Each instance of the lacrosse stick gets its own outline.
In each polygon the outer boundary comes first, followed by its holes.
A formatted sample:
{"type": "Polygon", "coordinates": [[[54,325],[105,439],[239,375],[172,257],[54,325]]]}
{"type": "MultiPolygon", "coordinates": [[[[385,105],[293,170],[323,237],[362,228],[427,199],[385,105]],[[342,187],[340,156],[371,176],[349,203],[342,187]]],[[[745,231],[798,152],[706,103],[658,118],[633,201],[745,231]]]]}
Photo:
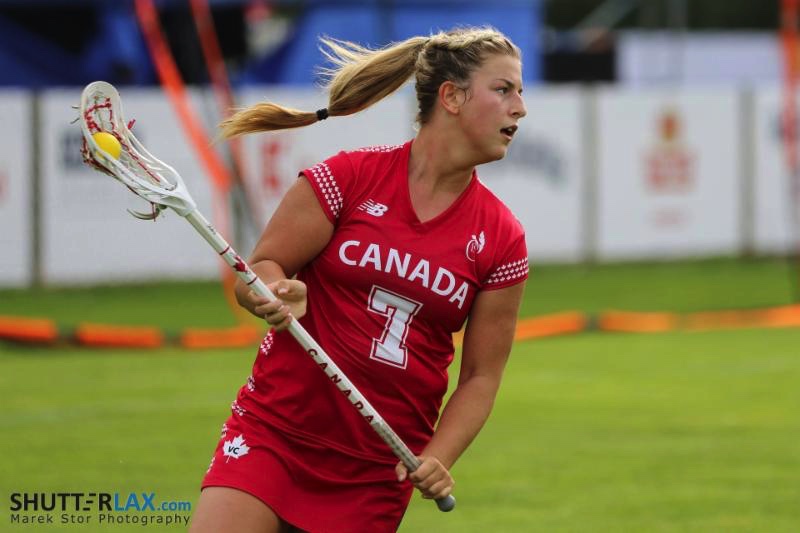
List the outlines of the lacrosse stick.
{"type": "MultiPolygon", "coordinates": [[[[79,119],[83,135],[82,155],[86,163],[120,181],[134,193],[153,205],[152,214],[129,211],[139,219],[155,219],[165,208],[170,208],[188,221],[236,273],[255,293],[272,301],[277,298],[200,212],[180,176],[173,168],[154,157],[135,137],[124,120],[119,94],[111,84],[98,81],[87,85],[82,94],[79,119]],[[121,144],[120,156],[116,158],[98,145],[93,135],[100,132],[111,133],[121,144]]],[[[343,373],[323,349],[296,320],[291,320],[288,329],[290,333],[386,443],[409,471],[413,472],[421,465],[419,460],[343,373]]],[[[439,510],[447,512],[454,508],[456,499],[451,495],[436,501],[439,510]]]]}

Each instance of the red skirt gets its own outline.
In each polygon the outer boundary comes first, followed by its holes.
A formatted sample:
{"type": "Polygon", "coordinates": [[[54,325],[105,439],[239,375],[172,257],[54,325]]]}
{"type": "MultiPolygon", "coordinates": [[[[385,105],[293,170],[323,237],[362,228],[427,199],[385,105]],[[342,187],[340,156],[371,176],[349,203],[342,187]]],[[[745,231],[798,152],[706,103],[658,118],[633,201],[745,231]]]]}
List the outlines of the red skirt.
{"type": "Polygon", "coordinates": [[[271,508],[281,519],[298,528],[313,533],[336,533],[393,532],[397,530],[410,500],[413,488],[409,481],[397,482],[393,467],[364,460],[313,442],[291,439],[247,414],[241,416],[233,414],[223,427],[223,433],[202,484],[202,488],[215,486],[236,488],[254,496],[271,508]]]}

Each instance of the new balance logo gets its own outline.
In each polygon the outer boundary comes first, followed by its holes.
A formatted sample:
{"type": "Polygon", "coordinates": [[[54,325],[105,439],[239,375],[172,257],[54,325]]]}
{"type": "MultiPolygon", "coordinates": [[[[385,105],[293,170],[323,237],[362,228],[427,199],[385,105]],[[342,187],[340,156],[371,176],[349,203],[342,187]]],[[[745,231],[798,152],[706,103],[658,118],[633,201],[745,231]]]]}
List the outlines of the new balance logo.
{"type": "Polygon", "coordinates": [[[375,202],[370,199],[360,205],[358,209],[376,217],[380,217],[384,215],[388,210],[387,206],[383,204],[375,202]]]}

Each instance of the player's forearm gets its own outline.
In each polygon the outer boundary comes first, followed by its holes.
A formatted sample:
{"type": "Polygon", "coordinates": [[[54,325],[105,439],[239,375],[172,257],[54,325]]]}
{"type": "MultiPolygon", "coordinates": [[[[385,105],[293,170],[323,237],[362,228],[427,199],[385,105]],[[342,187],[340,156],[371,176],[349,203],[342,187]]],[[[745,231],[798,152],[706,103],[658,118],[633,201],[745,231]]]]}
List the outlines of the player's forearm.
{"type": "Polygon", "coordinates": [[[475,376],[459,384],[444,409],[434,435],[422,455],[431,455],[437,458],[448,470],[452,466],[475,438],[487,420],[491,412],[499,385],[499,380],[489,376],[475,376]]]}
{"type": "MultiPolygon", "coordinates": [[[[286,275],[281,266],[275,262],[270,260],[262,260],[250,265],[255,274],[267,285],[275,281],[286,279],[286,275]]],[[[252,288],[237,278],[234,289],[237,301],[240,305],[251,313],[255,314],[254,310],[255,304],[246,296],[252,288]]]]}

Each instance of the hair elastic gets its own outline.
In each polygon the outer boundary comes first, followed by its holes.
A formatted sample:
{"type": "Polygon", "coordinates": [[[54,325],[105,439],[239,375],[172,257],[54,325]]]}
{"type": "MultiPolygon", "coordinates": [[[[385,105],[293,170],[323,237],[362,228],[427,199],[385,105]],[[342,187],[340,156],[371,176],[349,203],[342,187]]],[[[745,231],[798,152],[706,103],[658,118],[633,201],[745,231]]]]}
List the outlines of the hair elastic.
{"type": "Polygon", "coordinates": [[[319,121],[327,119],[329,115],[327,108],[323,108],[316,111],[317,120],[319,121]]]}

